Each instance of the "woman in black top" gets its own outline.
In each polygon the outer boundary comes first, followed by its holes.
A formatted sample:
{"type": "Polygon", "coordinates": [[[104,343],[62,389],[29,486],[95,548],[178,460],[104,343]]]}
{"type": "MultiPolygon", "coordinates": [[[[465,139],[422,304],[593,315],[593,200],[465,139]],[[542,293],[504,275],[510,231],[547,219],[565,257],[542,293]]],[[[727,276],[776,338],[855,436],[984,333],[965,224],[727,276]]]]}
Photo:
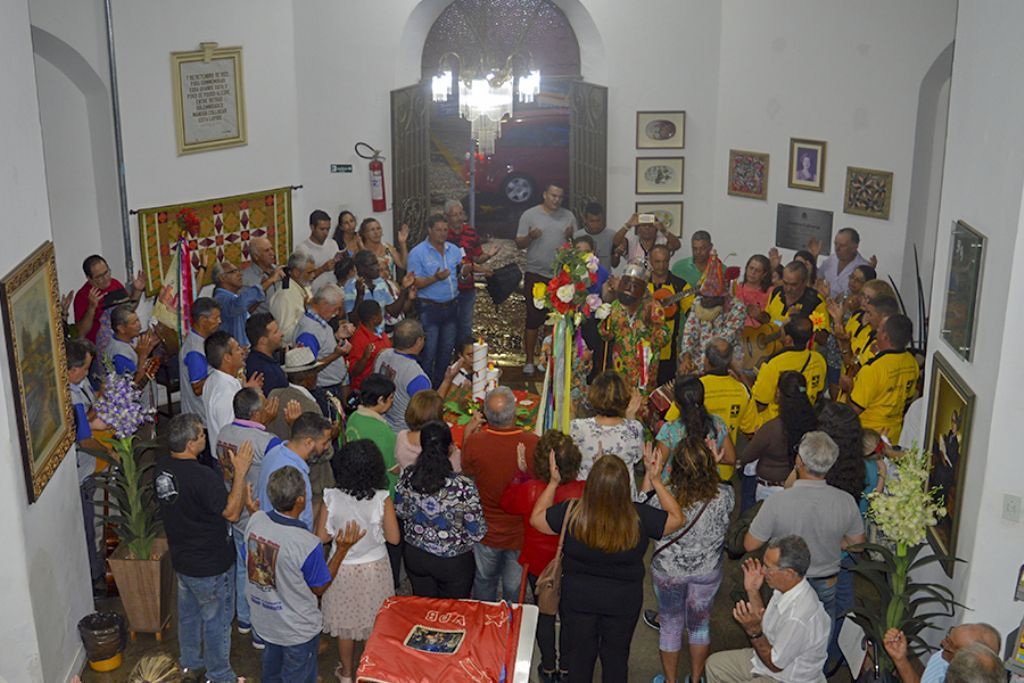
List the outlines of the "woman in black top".
{"type": "Polygon", "coordinates": [[[568,682],[591,682],[597,656],[602,662],[602,682],[611,683],[627,682],[630,642],[643,602],[644,559],[649,539],[658,539],[681,528],[684,519],[676,498],[666,489],[661,478],[663,460],[648,442],[644,447],[644,465],[663,509],[659,510],[632,501],[629,476],[622,458],[607,453],[596,460],[589,474],[582,498],[566,519],[569,502],[552,505],[560,476],[552,453],[549,463],[550,481],[533,508],[530,525],[543,533],[558,535],[564,522],[569,524],[564,542],[560,610],[562,628],[569,629],[573,639],[569,657],[568,682]]]}

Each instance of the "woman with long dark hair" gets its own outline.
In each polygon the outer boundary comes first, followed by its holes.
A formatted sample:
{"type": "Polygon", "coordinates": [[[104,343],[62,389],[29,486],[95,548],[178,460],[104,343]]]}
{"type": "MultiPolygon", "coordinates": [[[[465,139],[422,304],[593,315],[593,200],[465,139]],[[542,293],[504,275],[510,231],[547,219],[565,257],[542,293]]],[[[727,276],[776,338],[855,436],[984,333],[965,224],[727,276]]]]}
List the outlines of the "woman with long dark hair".
{"type": "Polygon", "coordinates": [[[370,636],[376,615],[384,601],[395,593],[386,543],[396,544],[399,540],[399,525],[388,490],[384,459],[377,445],[369,439],[358,439],[346,443],[331,461],[337,487],[324,490],[324,504],[320,509],[314,529],[323,542],[329,542],[353,520],[367,532],[346,554],[336,578],[322,598],[324,632],[338,639],[340,664],[335,672],[339,680],[355,678],[354,645],[357,640],[365,641],[370,636]]]}
{"type": "Polygon", "coordinates": [[[381,271],[381,275],[387,280],[398,282],[397,269],[405,270],[407,265],[408,250],[407,243],[409,232],[408,226],[403,225],[397,233],[398,249],[383,241],[383,229],[380,223],[376,218],[368,217],[361,222],[358,233],[363,249],[369,251],[377,256],[381,271]]]}
{"type": "Polygon", "coordinates": [[[772,494],[784,488],[786,481],[793,469],[800,440],[804,434],[817,428],[817,419],[807,395],[806,380],[801,372],[787,371],[780,375],[777,391],[777,400],[779,407],[779,415],[758,428],[739,460],[742,465],[757,460],[757,478],[756,501],[762,501],[772,494]]]}
{"type": "Polygon", "coordinates": [[[396,511],[403,522],[404,536],[404,560],[414,594],[421,597],[470,598],[475,570],[473,546],[486,535],[486,526],[477,487],[468,477],[454,473],[450,459],[453,446],[450,428],[443,421],[431,421],[420,432],[421,451],[415,463],[404,470],[396,488],[395,497],[396,511]]]}
{"type": "Polygon", "coordinates": [[[827,483],[850,494],[859,506],[867,484],[863,452],[863,433],[858,414],[850,405],[833,401],[824,400],[818,402],[815,408],[818,424],[817,428],[830,436],[839,448],[838,458],[825,477],[827,483]]]}
{"type": "Polygon", "coordinates": [[[623,460],[613,455],[602,455],[592,466],[579,504],[568,502],[553,504],[561,478],[553,451],[549,453],[549,481],[534,506],[530,521],[534,528],[545,534],[557,535],[567,523],[563,549],[563,568],[560,605],[561,626],[572,635],[567,682],[591,683],[597,657],[601,658],[603,682],[627,682],[630,644],[643,602],[644,557],[649,539],[658,539],[679,529],[684,521],[678,502],[661,481],[662,459],[648,443],[644,448],[645,469],[661,504],[661,510],[633,501],[627,468],[623,460]]]}
{"type": "Polygon", "coordinates": [[[736,285],[735,295],[744,305],[747,311],[745,326],[758,328],[761,324],[758,316],[765,310],[772,285],[772,269],[770,260],[762,254],[755,254],[748,259],[745,269],[743,282],[736,285]]]}
{"type": "Polygon", "coordinates": [[[682,375],[676,378],[673,388],[675,403],[679,411],[679,418],[663,425],[657,434],[656,441],[663,461],[668,460],[669,454],[673,453],[679,444],[686,441],[692,449],[709,440],[714,443],[714,453],[722,459],[719,464],[732,465],[736,464],[736,452],[726,424],[721,418],[708,412],[704,403],[704,385],[696,375],[682,375]]]}
{"type": "Polygon", "coordinates": [[[362,241],[357,232],[357,219],[351,211],[343,210],[339,213],[337,224],[332,237],[338,245],[340,250],[345,252],[350,258],[363,249],[362,241]]]}

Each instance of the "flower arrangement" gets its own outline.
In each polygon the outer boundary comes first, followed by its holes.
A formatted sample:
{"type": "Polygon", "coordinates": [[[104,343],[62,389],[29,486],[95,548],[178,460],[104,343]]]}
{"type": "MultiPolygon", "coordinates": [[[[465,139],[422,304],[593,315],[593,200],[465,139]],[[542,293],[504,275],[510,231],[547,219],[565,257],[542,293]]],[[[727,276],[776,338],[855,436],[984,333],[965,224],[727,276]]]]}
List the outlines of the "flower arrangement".
{"type": "Polygon", "coordinates": [[[883,677],[889,677],[895,668],[882,646],[884,633],[891,627],[904,632],[912,653],[921,654],[929,649],[920,634],[925,628],[937,628],[930,623],[936,616],[952,616],[955,607],[960,606],[950,589],[943,585],[913,582],[910,573],[934,562],[947,561],[952,558],[938,552],[918,558],[925,545],[927,530],[946,514],[937,490],[929,488],[930,455],[915,447],[896,458],[884,491],[868,494],[870,516],[884,536],[887,544],[867,543],[853,550],[869,551],[858,554],[853,570],[873,585],[878,593],[877,598],[857,596],[851,617],[875,643],[875,653],[883,677]],[[918,614],[924,608],[935,610],[925,614],[918,614]]]}
{"type": "Polygon", "coordinates": [[[182,231],[193,237],[198,235],[200,227],[200,219],[191,207],[186,207],[178,211],[175,217],[178,224],[182,231]]]}
{"type": "Polygon", "coordinates": [[[111,466],[96,476],[97,487],[109,493],[112,505],[118,509],[106,515],[104,521],[112,526],[122,543],[127,544],[130,558],[149,559],[153,541],[161,529],[152,482],[146,482],[146,475],[153,465],[141,466],[141,456],[156,445],[152,442],[136,443],[136,433],[143,424],[152,420],[153,409],[145,409],[141,403],[141,390],[135,387],[129,375],[121,375],[108,368],[103,394],[94,404],[97,416],[113,429],[115,436],[113,449],[117,456],[98,451],[93,453],[111,466]]]}
{"type": "Polygon", "coordinates": [[[535,307],[548,309],[552,315],[559,316],[574,314],[578,323],[580,319],[596,314],[603,304],[598,295],[589,293],[588,289],[597,283],[598,258],[593,254],[588,254],[575,249],[570,243],[565,243],[557,250],[553,266],[555,276],[546,283],[535,283],[532,292],[535,307]]]}

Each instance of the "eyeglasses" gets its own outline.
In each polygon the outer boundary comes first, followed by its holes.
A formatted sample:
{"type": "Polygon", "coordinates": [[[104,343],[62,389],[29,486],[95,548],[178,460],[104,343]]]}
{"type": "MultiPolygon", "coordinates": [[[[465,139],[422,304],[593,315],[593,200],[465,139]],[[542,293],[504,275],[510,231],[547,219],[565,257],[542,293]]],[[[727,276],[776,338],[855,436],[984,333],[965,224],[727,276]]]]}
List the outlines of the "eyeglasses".
{"type": "Polygon", "coordinates": [[[101,280],[111,275],[109,268],[108,268],[103,272],[92,276],[91,279],[96,280],[101,280]]]}

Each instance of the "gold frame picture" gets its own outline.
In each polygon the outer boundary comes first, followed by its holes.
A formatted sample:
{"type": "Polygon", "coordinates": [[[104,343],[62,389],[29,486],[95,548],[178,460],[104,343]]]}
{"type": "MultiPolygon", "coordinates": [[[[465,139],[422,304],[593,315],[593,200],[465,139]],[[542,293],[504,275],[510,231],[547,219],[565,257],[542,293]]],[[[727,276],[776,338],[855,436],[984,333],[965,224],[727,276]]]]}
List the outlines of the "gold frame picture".
{"type": "Polygon", "coordinates": [[[241,47],[218,47],[216,43],[202,43],[199,50],[171,53],[172,85],[176,139],[178,155],[246,145],[247,139],[241,47]]]}
{"type": "Polygon", "coordinates": [[[856,167],[847,167],[847,171],[844,195],[844,212],[850,214],[885,220],[889,220],[892,197],[893,173],[888,171],[856,167]]]}
{"type": "Polygon", "coordinates": [[[636,161],[635,194],[682,194],[684,190],[685,157],[637,157],[636,161]]]}
{"type": "Polygon", "coordinates": [[[67,376],[67,367],[54,248],[52,242],[46,242],[0,280],[0,306],[3,310],[4,328],[19,437],[29,503],[35,502],[57,469],[74,441],[74,422],[67,376]]]}
{"type": "Polygon", "coordinates": [[[827,142],[807,139],[791,138],[788,179],[788,185],[792,188],[823,192],[825,179],[827,142]],[[804,165],[805,157],[810,164],[804,165]]]}
{"type": "Polygon", "coordinates": [[[636,149],[670,149],[681,150],[685,148],[685,133],[686,111],[638,111],[636,115],[636,149]]]}
{"type": "Polygon", "coordinates": [[[766,200],[768,190],[769,154],[744,150],[730,149],[729,154],[727,193],[730,195],[766,200]]]}

